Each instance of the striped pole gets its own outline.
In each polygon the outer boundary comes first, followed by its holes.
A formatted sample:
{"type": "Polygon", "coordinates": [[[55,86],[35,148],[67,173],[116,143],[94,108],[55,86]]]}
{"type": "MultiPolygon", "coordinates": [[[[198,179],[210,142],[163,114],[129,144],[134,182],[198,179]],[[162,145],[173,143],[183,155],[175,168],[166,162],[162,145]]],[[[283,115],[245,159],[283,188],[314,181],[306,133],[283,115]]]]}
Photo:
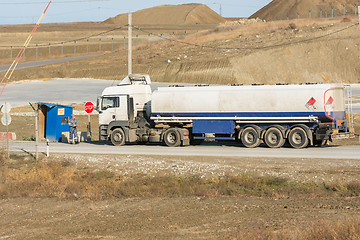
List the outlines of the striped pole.
{"type": "Polygon", "coordinates": [[[25,51],[33,37],[34,34],[38,28],[51,3],[52,3],[52,0],[50,0],[44,11],[36,24],[33,29],[26,41],[25,40],[24,46],[23,46],[7,71],[0,84],[3,85],[2,92],[1,90],[0,97],[1,97],[6,86],[16,68],[18,64],[25,52],[25,51]],[[6,83],[5,81],[6,78],[6,83]]]}

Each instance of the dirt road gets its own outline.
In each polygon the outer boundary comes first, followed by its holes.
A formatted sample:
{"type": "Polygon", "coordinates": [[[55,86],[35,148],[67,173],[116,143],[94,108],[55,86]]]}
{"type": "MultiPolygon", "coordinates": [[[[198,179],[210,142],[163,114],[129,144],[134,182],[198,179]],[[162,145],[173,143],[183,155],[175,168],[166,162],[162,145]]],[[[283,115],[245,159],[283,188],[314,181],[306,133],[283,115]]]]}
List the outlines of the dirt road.
{"type": "MultiPolygon", "coordinates": [[[[48,65],[53,64],[68,62],[86,59],[86,58],[90,58],[100,56],[103,54],[92,54],[90,55],[82,56],[70,57],[64,58],[50,59],[38,61],[33,61],[29,62],[19,63],[16,69],[22,69],[36,67],[48,65]]],[[[7,71],[10,66],[11,65],[0,65],[0,72],[2,72],[7,71]]]]}
{"type": "MultiPolygon", "coordinates": [[[[79,145],[72,145],[61,143],[50,143],[50,151],[54,153],[78,153],[101,154],[115,154],[138,155],[150,155],[173,156],[202,156],[235,157],[264,157],[297,158],[302,158],[306,159],[310,158],[331,159],[360,159],[360,150],[359,146],[329,146],[321,148],[311,147],[304,149],[281,148],[277,149],[270,149],[265,146],[253,149],[249,149],[235,145],[230,143],[225,145],[217,144],[205,144],[198,146],[191,146],[176,148],[171,148],[159,145],[151,145],[151,144],[143,146],[133,145],[129,145],[118,147],[113,146],[109,144],[96,143],[83,143],[79,145]]],[[[35,142],[13,142],[11,145],[11,149],[15,151],[19,151],[34,152],[35,148],[35,142]]],[[[45,152],[46,148],[45,143],[40,145],[40,151],[45,152]]]]}

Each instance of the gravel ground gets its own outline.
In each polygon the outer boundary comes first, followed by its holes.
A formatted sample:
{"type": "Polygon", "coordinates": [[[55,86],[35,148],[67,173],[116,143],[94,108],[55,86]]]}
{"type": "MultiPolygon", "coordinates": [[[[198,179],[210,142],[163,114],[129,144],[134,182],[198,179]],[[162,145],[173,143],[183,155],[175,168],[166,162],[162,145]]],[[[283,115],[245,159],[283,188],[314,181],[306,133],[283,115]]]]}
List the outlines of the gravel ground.
{"type": "Polygon", "coordinates": [[[137,174],[147,174],[151,176],[168,175],[180,175],[184,176],[193,175],[198,175],[204,178],[210,178],[220,176],[248,174],[263,175],[272,175],[303,182],[310,181],[320,182],[347,181],[360,181],[360,159],[351,160],[331,159],[311,159],[293,158],[289,159],[283,158],[255,158],[241,157],[237,158],[231,157],[204,157],[194,156],[190,157],[184,156],[154,156],[110,155],[107,156],[101,155],[55,154],[52,158],[61,161],[67,161],[74,164],[80,168],[87,168],[99,170],[109,170],[125,176],[137,174]]]}

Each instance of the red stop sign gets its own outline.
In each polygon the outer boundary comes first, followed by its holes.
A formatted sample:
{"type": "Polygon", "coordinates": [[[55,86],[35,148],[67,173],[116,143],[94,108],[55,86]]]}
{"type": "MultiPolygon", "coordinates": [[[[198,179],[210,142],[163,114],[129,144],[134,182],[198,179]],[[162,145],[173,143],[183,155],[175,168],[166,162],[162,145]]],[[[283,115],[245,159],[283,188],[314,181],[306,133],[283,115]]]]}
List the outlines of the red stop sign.
{"type": "Polygon", "coordinates": [[[91,113],[93,112],[94,108],[94,107],[93,103],[89,102],[88,101],[85,105],[85,111],[90,114],[91,113]]]}

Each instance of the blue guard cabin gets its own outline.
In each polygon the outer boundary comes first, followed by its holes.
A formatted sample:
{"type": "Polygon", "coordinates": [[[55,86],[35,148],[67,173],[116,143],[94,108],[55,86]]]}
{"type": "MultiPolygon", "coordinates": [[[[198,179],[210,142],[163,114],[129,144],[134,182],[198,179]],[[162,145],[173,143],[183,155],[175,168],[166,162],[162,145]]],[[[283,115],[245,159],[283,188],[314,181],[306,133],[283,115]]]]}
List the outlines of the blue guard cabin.
{"type": "Polygon", "coordinates": [[[74,107],[63,105],[48,103],[39,102],[35,104],[37,104],[39,108],[39,120],[38,124],[39,138],[42,139],[47,139],[50,141],[61,141],[62,136],[62,132],[68,132],[69,130],[68,122],[73,112],[74,107]]]}

